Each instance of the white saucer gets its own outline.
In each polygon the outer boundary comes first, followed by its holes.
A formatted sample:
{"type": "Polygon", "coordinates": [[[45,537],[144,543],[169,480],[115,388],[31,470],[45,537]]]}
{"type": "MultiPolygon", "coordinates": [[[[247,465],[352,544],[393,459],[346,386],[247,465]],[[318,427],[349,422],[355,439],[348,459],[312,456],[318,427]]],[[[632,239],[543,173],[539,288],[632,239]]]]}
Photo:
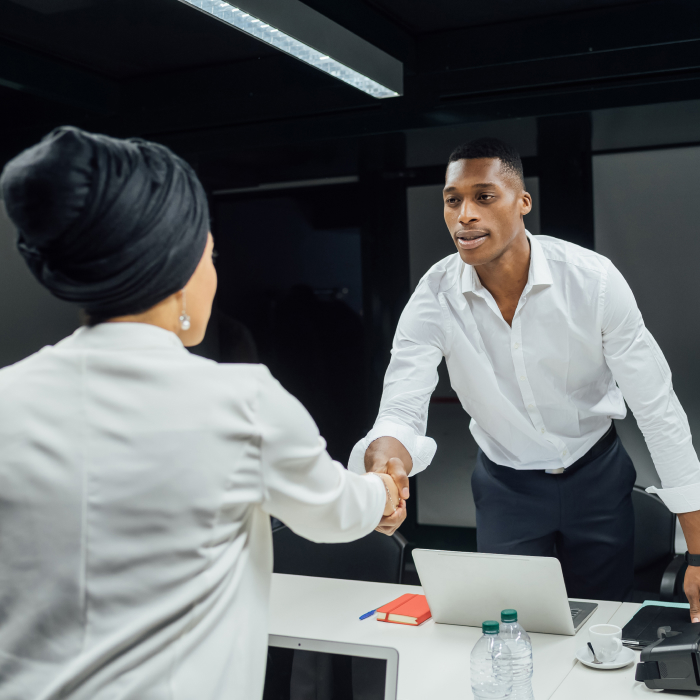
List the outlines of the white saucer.
{"type": "Polygon", "coordinates": [[[627,666],[635,660],[635,654],[633,650],[624,646],[616,658],[612,661],[599,664],[593,663],[593,656],[587,645],[580,648],[576,654],[576,658],[585,665],[595,669],[606,670],[618,669],[627,666]]]}

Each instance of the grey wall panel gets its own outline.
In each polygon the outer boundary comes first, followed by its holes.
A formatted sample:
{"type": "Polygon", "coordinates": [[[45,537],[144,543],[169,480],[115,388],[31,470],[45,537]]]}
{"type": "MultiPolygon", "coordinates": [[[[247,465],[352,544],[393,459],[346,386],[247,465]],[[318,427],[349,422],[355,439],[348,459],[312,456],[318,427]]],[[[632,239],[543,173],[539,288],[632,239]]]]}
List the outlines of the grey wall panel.
{"type": "Polygon", "coordinates": [[[47,344],[53,344],[74,331],[79,325],[79,315],[75,306],[56,299],[38,283],[29,271],[15,247],[15,231],[0,202],[0,367],[11,364],[35,352],[47,344]]]}
{"type": "Polygon", "coordinates": [[[409,243],[409,252],[411,283],[412,291],[420,279],[430,267],[441,259],[456,252],[456,247],[447,229],[443,216],[442,185],[428,185],[409,188],[407,193],[408,209],[409,243]]]}
{"type": "Polygon", "coordinates": [[[665,103],[594,111],[592,115],[593,123],[592,146],[593,151],[635,148],[683,143],[700,142],[700,99],[681,102],[665,103]]]}
{"type": "MultiPolygon", "coordinates": [[[[671,367],[674,388],[687,414],[697,450],[700,439],[700,367],[697,360],[700,343],[700,289],[698,285],[698,262],[700,258],[700,224],[698,220],[698,203],[700,199],[700,147],[602,155],[594,157],[596,249],[611,259],[627,279],[634,293],[648,328],[657,340],[671,367]]],[[[642,435],[631,412],[618,426],[621,437],[635,464],[638,474],[637,483],[646,487],[660,483],[642,435]]],[[[681,536],[676,546],[680,551],[685,547],[681,536]]]]}
{"type": "Polygon", "coordinates": [[[450,153],[460,144],[473,139],[487,136],[499,138],[513,145],[519,152],[521,157],[533,156],[537,154],[537,118],[524,118],[489,122],[480,122],[410,130],[406,131],[407,143],[407,167],[414,167],[441,164],[446,164],[450,153]]]}
{"type": "Polygon", "coordinates": [[[477,446],[469,430],[469,417],[459,403],[433,403],[430,408],[427,434],[436,440],[438,447],[435,459],[429,468],[418,476],[418,523],[423,524],[470,527],[476,527],[475,508],[471,487],[471,477],[475,467],[477,446]]]}
{"type": "MultiPolygon", "coordinates": [[[[700,370],[697,359],[700,342],[700,325],[695,320],[700,314],[700,291],[698,287],[698,261],[700,257],[700,227],[696,205],[700,198],[700,147],[602,155],[594,157],[596,249],[611,259],[629,282],[648,327],[663,351],[671,367],[676,392],[688,416],[693,433],[700,439],[700,370]]],[[[642,437],[630,427],[629,449],[636,452],[640,485],[658,484],[648,452],[635,446],[642,437]]]]}

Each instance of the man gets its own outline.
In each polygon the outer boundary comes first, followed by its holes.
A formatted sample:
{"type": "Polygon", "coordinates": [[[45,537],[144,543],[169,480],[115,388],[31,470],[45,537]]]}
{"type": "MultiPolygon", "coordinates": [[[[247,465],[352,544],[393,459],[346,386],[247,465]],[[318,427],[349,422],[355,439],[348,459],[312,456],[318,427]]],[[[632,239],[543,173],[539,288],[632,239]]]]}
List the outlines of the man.
{"type": "MultiPolygon", "coordinates": [[[[428,466],[435,453],[436,443],[425,435],[429,398],[437,383],[437,368],[444,355],[451,383],[471,421],[470,429],[480,448],[472,480],[477,516],[478,551],[510,554],[558,556],[570,596],[625,601],[633,585],[633,515],[631,495],[636,473],[611,421],[625,417],[624,397],[634,412],[662,481],[663,489],[650,488],[679,516],[691,554],[700,555],[700,469],[685,414],[672,389],[670,370],[658,346],[645,327],[629,286],[609,260],[591,251],[549,236],[530,236],[522,219],[532,208],[531,196],[524,189],[521,159],[513,148],[495,139],[478,139],[456,149],[449,158],[444,191],[444,218],[458,252],[435,264],[420,281],[398,323],[377,422],[369,434],[354,447],[349,466],[351,470],[417,474],[428,466]]],[[[690,566],[684,580],[693,619],[699,618],[700,567],[690,566]]],[[[401,515],[382,523],[380,529],[390,535],[401,515]]]]}

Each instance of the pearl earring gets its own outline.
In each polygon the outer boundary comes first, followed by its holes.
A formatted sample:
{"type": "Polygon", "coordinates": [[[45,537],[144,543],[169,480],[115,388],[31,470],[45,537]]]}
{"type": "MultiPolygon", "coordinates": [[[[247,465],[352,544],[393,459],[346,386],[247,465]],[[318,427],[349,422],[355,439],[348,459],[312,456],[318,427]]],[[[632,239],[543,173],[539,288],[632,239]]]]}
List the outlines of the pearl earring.
{"type": "Polygon", "coordinates": [[[180,325],[182,330],[185,331],[189,330],[191,325],[190,320],[190,316],[186,312],[186,302],[185,291],[183,288],[183,307],[182,312],[179,318],[180,325]]]}

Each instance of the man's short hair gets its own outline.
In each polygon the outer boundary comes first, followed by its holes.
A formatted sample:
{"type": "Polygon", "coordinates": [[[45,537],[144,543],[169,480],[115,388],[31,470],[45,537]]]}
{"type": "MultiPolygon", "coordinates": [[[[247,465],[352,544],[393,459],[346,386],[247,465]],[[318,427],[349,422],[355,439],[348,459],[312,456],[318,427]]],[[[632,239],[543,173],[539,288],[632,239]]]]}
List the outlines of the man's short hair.
{"type": "Polygon", "coordinates": [[[495,158],[500,160],[507,173],[517,178],[524,189],[524,176],[522,162],[518,152],[514,147],[496,138],[483,137],[461,144],[449,156],[448,164],[463,159],[495,158]]]}

